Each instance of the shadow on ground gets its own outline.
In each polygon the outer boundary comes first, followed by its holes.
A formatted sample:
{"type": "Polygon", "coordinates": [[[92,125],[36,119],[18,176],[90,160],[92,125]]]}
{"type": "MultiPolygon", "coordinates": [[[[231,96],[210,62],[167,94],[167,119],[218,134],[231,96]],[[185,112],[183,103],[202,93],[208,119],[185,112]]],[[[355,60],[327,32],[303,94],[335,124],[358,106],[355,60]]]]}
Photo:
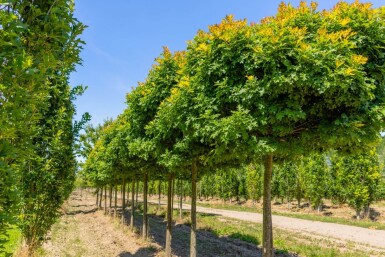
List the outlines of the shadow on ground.
{"type": "MultiPolygon", "coordinates": [[[[209,231],[205,230],[197,230],[197,256],[212,257],[232,257],[236,256],[251,257],[257,257],[262,256],[261,249],[254,244],[235,238],[240,236],[236,234],[220,237],[209,231]]],[[[182,257],[189,256],[190,230],[190,226],[185,224],[178,224],[174,223],[173,227],[172,244],[173,255],[182,257]]],[[[150,238],[156,243],[163,247],[165,246],[166,223],[163,217],[159,217],[154,215],[149,215],[149,230],[150,238]]],[[[133,255],[127,252],[123,252],[118,256],[155,256],[155,252],[148,248],[140,248],[142,249],[133,255]]],[[[135,212],[135,226],[140,233],[142,226],[142,214],[135,212]]],[[[284,251],[277,249],[275,256],[280,257],[295,257],[299,255],[287,253],[284,251]]],[[[125,214],[125,219],[127,223],[129,222],[131,213],[127,210],[125,214]]],[[[256,238],[250,238],[247,240],[259,243],[256,238]]],[[[121,217],[121,209],[118,209],[118,216],[121,217]]],[[[213,216],[217,216],[213,214],[202,214],[200,215],[213,216]]]]}
{"type": "Polygon", "coordinates": [[[99,209],[97,208],[92,208],[94,209],[84,210],[80,210],[70,211],[66,212],[66,215],[70,215],[71,216],[79,214],[87,214],[96,212],[99,209]]]}
{"type": "MultiPolygon", "coordinates": [[[[201,229],[197,231],[197,256],[202,257],[232,257],[236,256],[251,257],[258,257],[263,255],[261,249],[256,246],[261,243],[255,238],[250,237],[246,239],[256,243],[251,243],[238,239],[241,235],[236,233],[226,236],[219,236],[214,233],[207,230],[201,229]]],[[[189,256],[190,242],[190,226],[187,224],[173,223],[172,248],[173,255],[182,257],[189,256]]],[[[149,236],[152,241],[164,248],[165,246],[166,224],[164,217],[149,215],[149,236]]],[[[116,256],[123,257],[150,257],[157,256],[158,250],[151,246],[140,248],[137,252],[132,253],[125,251],[116,256]]],[[[142,215],[138,210],[135,214],[134,224],[138,233],[141,233],[142,225],[142,215]]],[[[276,249],[275,257],[295,257],[299,255],[288,253],[280,249],[276,249]]],[[[94,204],[93,208],[81,211],[75,209],[67,214],[74,215],[81,213],[89,213],[97,211],[94,204]]],[[[128,207],[124,215],[126,224],[129,223],[131,216],[130,207],[128,207]]],[[[117,211],[117,215],[121,220],[122,209],[118,207],[117,211]]],[[[202,216],[219,216],[214,214],[199,214],[202,216]]],[[[112,208],[109,212],[114,217],[114,209],[112,208]]],[[[242,235],[243,239],[246,236],[242,235]]]]}
{"type": "Polygon", "coordinates": [[[149,247],[145,247],[147,248],[141,248],[136,252],[133,254],[125,251],[116,256],[118,257],[152,257],[156,256],[156,253],[153,248],[149,247]]]}

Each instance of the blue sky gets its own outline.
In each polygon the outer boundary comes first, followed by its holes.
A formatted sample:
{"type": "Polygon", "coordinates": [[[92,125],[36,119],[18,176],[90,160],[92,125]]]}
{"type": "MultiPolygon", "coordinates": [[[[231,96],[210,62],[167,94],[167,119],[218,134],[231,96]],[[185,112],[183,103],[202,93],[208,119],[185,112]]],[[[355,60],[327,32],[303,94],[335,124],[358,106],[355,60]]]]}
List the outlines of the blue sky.
{"type": "MultiPolygon", "coordinates": [[[[76,7],[75,16],[88,27],[81,37],[86,43],[81,54],[83,65],[77,67],[77,71],[71,75],[71,85],[88,85],[87,92],[76,101],[78,115],[88,111],[92,117],[91,124],[97,124],[109,117],[114,118],[126,109],[125,98],[126,94],[140,81],[144,81],[149,70],[155,59],[162,51],[162,46],[167,46],[173,51],[185,49],[187,41],[192,39],[199,29],[206,29],[209,25],[218,23],[228,14],[233,14],[236,19],[246,19],[250,22],[257,22],[264,17],[274,15],[281,0],[165,0],[161,1],[153,0],[119,0],[111,1],[89,0],[75,0],[76,7]]],[[[334,0],[319,0],[319,9],[329,9],[338,2],[334,0]]],[[[375,0],[371,3],[376,7],[384,4],[384,0],[375,0]]],[[[283,1],[297,6],[299,1],[283,1]]]]}

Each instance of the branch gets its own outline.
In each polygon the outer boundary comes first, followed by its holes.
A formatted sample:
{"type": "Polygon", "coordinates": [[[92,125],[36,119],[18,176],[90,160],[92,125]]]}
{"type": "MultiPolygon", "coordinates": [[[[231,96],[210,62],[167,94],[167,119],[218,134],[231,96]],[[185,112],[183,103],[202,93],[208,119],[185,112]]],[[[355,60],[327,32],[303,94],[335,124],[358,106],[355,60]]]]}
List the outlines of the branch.
{"type": "Polygon", "coordinates": [[[57,0],[54,0],[53,4],[51,5],[47,13],[47,15],[48,17],[54,5],[56,4],[57,0]]]}

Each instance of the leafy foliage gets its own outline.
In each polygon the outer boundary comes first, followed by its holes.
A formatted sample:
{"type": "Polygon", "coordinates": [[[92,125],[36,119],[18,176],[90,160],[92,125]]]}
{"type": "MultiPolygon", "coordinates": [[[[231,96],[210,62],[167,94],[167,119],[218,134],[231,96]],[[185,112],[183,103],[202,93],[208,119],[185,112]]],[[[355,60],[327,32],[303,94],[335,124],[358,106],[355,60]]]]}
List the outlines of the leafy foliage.
{"type": "Polygon", "coordinates": [[[348,156],[336,156],[332,159],[333,165],[333,173],[336,178],[340,196],[340,198],[344,198],[349,205],[356,210],[357,218],[361,219],[361,212],[365,207],[367,208],[379,197],[378,193],[380,192],[381,180],[380,166],[378,157],[375,151],[373,150],[365,154],[359,154],[348,156]]]}
{"type": "MultiPolygon", "coordinates": [[[[277,195],[284,195],[290,200],[295,196],[299,202],[306,195],[315,206],[322,206],[322,198],[327,197],[330,175],[326,155],[317,153],[332,149],[342,153],[363,154],[377,144],[384,126],[385,116],[385,72],[383,68],[385,43],[384,8],[374,9],[368,4],[356,3],[339,2],[332,10],[318,11],[316,3],[301,2],[298,8],[282,2],[275,16],[266,18],[258,24],[248,24],[246,20],[236,20],[228,15],[221,23],[209,27],[208,31],[200,31],[188,44],[186,52],[171,53],[166,47],[149,73],[147,80],[132,91],[127,97],[128,108],[112,125],[105,128],[89,155],[86,165],[95,182],[102,183],[128,176],[142,176],[146,178],[149,171],[153,178],[158,179],[168,173],[177,173],[182,178],[191,176],[186,170],[191,170],[192,207],[195,199],[195,182],[197,171],[203,183],[201,189],[204,194],[214,191],[224,199],[247,194],[257,201],[262,193],[256,189],[262,180],[262,175],[256,171],[260,168],[250,166],[241,172],[237,168],[266,159],[264,180],[265,188],[266,228],[271,230],[270,195],[270,180],[273,155],[280,163],[274,178],[277,184],[274,190],[277,195]],[[207,171],[219,173],[203,176],[207,171]],[[215,181],[215,185],[209,189],[208,184],[215,181]],[[251,179],[257,180],[253,187],[251,179]]],[[[194,239],[195,223],[195,214],[192,209],[192,243],[194,239]]],[[[266,246],[264,241],[264,251],[272,252],[272,245],[266,246]]]]}
{"type": "Polygon", "coordinates": [[[76,87],[72,90],[68,83],[69,75],[80,61],[79,53],[83,42],[78,38],[85,26],[73,17],[73,3],[65,0],[53,1],[10,1],[0,5],[1,26],[0,33],[1,52],[0,103],[1,108],[0,121],[2,129],[0,133],[0,168],[2,185],[0,191],[0,223],[2,231],[7,223],[14,222],[16,213],[21,213],[18,222],[31,252],[44,240],[46,234],[58,215],[58,209],[71,191],[76,169],[76,163],[74,153],[74,144],[78,131],[87,118],[73,125],[73,117],[75,113],[74,98],[83,92],[83,87],[76,87]]]}

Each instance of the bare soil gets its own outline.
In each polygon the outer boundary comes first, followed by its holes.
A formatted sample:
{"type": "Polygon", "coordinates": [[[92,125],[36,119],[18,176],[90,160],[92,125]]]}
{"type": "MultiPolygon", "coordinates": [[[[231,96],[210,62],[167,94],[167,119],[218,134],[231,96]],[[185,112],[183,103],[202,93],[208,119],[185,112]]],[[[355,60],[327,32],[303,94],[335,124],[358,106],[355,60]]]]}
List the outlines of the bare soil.
{"type": "Polygon", "coordinates": [[[53,228],[49,236],[49,240],[43,245],[41,255],[52,257],[72,256],[93,257],[107,257],[111,256],[128,257],[133,256],[138,257],[153,256],[157,256],[161,249],[158,245],[143,241],[137,237],[137,235],[121,227],[117,221],[108,216],[104,215],[103,211],[97,210],[95,203],[95,198],[90,194],[84,191],[82,197],[79,191],[75,191],[67,202],[63,207],[64,214],[53,228]]]}
{"type": "MultiPolygon", "coordinates": [[[[137,233],[133,233],[128,226],[120,224],[120,218],[114,218],[109,215],[105,215],[103,211],[96,208],[94,196],[86,191],[75,191],[63,208],[63,215],[53,228],[49,236],[49,240],[44,244],[39,256],[98,257],[108,257],[113,256],[122,257],[137,256],[135,257],[150,256],[160,257],[165,256],[163,249],[165,242],[165,231],[166,225],[164,219],[158,216],[150,215],[149,220],[149,227],[150,239],[146,241],[141,240],[137,233]]],[[[369,250],[381,251],[385,249],[385,231],[373,230],[350,226],[327,223],[277,216],[273,216],[273,224],[275,228],[280,228],[320,240],[333,240],[343,248],[352,243],[359,249],[367,248],[369,250]]],[[[206,230],[199,230],[197,236],[198,256],[210,257],[219,256],[231,257],[236,256],[261,256],[261,250],[255,245],[236,239],[228,237],[219,237],[206,230]]],[[[172,242],[173,256],[189,256],[189,243],[190,229],[188,225],[176,222],[173,227],[173,237],[172,242]]],[[[262,222],[261,214],[198,207],[196,211],[210,215],[215,215],[253,222],[262,222]]],[[[141,215],[136,213],[135,226],[140,232],[141,224],[141,215]]],[[[127,209],[125,213],[125,220],[130,221],[130,213],[127,209]]],[[[294,254],[280,254],[276,256],[298,256],[294,254]]],[[[183,205],[184,209],[189,209],[190,205],[183,205]]],[[[118,209],[118,216],[121,216],[121,209],[118,209]]]]}
{"type": "MultiPolygon", "coordinates": [[[[133,256],[137,257],[152,256],[160,257],[164,256],[163,248],[165,244],[165,232],[166,224],[163,218],[150,214],[149,221],[150,240],[144,242],[136,233],[132,233],[129,227],[119,224],[120,219],[115,219],[108,215],[105,215],[102,210],[97,210],[95,203],[95,197],[91,194],[84,191],[82,197],[79,191],[75,191],[63,208],[63,215],[53,228],[49,236],[49,240],[43,245],[40,256],[59,257],[65,256],[100,257],[108,257],[113,256],[126,257],[133,256]]],[[[204,230],[199,230],[197,236],[198,256],[211,257],[221,256],[226,257],[241,256],[250,257],[261,256],[261,251],[257,246],[240,240],[227,237],[218,237],[212,233],[204,230]]],[[[174,224],[172,242],[173,256],[189,256],[189,248],[190,226],[183,224],[174,224]]],[[[141,215],[136,213],[135,226],[139,232],[141,226],[141,215]]],[[[130,216],[129,211],[126,211],[125,220],[129,222],[130,216]]],[[[296,256],[287,254],[277,256],[296,256]]],[[[118,217],[121,213],[120,209],[118,217]]]]}

